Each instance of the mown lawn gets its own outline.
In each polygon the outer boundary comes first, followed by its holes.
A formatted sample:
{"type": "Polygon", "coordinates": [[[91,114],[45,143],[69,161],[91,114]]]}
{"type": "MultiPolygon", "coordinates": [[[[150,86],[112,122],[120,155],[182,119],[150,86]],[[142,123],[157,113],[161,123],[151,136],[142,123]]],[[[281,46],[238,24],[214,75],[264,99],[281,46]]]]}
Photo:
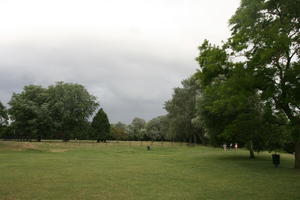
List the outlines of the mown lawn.
{"type": "Polygon", "coordinates": [[[6,200],[20,199],[24,200],[39,199],[65,199],[69,200],[84,199],[119,199],[123,200],[130,199],[179,199],[228,199],[232,200],[237,199],[289,200],[300,199],[300,170],[293,169],[293,156],[286,154],[281,154],[281,166],[275,169],[271,162],[271,157],[269,153],[260,153],[255,160],[248,160],[248,152],[244,150],[225,152],[220,149],[199,146],[193,147],[177,144],[176,145],[156,143],[151,151],[146,150],[146,144],[134,143],[115,143],[103,144],[76,142],[65,143],[59,142],[26,143],[20,142],[8,142],[0,141],[0,200],[6,200]]]}

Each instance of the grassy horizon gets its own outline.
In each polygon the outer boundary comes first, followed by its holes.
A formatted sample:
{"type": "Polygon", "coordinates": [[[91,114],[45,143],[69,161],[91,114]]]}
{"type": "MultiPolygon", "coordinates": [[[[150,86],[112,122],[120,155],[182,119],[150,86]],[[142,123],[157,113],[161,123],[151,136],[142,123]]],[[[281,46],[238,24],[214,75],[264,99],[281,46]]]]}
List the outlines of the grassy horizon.
{"type": "Polygon", "coordinates": [[[65,143],[61,142],[10,142],[0,141],[0,199],[81,199],[216,199],[300,199],[300,171],[293,169],[293,155],[281,153],[281,164],[279,168],[274,168],[271,161],[271,155],[266,152],[261,153],[253,160],[248,159],[249,152],[245,150],[223,152],[222,148],[216,148],[200,146],[189,147],[179,143],[154,143],[151,151],[146,150],[147,143],[131,142],[124,142],[103,144],[78,142],[65,143]]]}

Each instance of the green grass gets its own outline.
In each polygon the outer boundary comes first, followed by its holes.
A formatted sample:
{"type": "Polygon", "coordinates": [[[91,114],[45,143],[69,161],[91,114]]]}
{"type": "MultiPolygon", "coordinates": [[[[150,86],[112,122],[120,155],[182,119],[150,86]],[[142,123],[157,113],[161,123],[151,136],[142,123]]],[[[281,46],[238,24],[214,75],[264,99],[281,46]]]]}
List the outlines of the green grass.
{"type": "Polygon", "coordinates": [[[300,199],[300,170],[293,169],[293,156],[286,154],[281,154],[281,166],[275,169],[271,162],[271,156],[267,153],[260,153],[255,160],[248,160],[248,152],[243,150],[228,152],[224,152],[220,149],[199,146],[190,147],[180,144],[173,145],[165,143],[156,143],[151,151],[147,151],[145,142],[142,147],[139,143],[116,143],[104,144],[73,142],[69,143],[55,142],[29,143],[0,141],[0,200],[29,199],[68,199],[72,200],[83,199],[119,199],[123,200],[130,199],[213,199],[261,199],[266,200],[271,199],[286,200],[300,199]]]}

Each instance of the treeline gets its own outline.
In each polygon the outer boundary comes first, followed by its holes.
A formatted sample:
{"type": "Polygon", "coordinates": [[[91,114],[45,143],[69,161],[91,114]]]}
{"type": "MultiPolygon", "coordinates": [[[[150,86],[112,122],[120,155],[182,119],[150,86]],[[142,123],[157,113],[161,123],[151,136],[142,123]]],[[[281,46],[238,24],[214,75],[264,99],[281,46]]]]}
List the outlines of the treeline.
{"type": "Polygon", "coordinates": [[[111,125],[111,139],[118,140],[144,141],[163,141],[170,140],[169,136],[168,138],[166,127],[167,128],[167,120],[166,116],[159,116],[147,122],[143,119],[135,117],[129,125],[127,125],[120,122],[111,125]]]}
{"type": "Polygon", "coordinates": [[[104,142],[110,140],[165,141],[170,139],[167,134],[167,120],[166,116],[157,117],[147,122],[140,118],[134,118],[131,124],[127,125],[120,122],[114,124],[110,124],[108,117],[102,108],[98,110],[99,104],[95,96],[91,95],[82,85],[70,83],[59,82],[46,88],[36,85],[31,85],[25,86],[21,92],[13,94],[8,104],[8,110],[0,101],[0,138],[7,139],[11,139],[27,141],[35,140],[40,141],[43,139],[60,139],[66,141],[71,139],[90,140],[95,140],[104,142]]]}

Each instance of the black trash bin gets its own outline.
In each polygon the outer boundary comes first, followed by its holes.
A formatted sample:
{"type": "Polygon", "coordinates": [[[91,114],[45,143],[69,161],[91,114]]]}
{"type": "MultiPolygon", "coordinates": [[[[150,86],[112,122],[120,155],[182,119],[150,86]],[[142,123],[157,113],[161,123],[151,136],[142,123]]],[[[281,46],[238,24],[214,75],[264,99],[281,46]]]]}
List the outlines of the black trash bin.
{"type": "Polygon", "coordinates": [[[273,164],[276,166],[274,167],[278,167],[280,163],[280,155],[278,154],[272,154],[272,156],[273,164]]]}

